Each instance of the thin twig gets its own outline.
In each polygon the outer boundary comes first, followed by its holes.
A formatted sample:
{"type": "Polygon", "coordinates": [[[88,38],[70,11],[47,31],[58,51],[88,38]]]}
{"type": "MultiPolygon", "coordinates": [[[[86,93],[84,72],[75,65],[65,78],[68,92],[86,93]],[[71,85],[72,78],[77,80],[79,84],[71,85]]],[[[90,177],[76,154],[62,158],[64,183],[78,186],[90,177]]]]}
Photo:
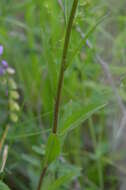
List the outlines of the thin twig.
{"type": "Polygon", "coordinates": [[[4,170],[6,163],[8,155],[8,145],[5,145],[2,157],[2,166],[1,164],[0,174],[4,172],[4,170]]]}
{"type": "Polygon", "coordinates": [[[3,146],[8,133],[9,127],[11,126],[7,125],[4,131],[0,141],[0,154],[2,150],[2,148],[3,146]]]}

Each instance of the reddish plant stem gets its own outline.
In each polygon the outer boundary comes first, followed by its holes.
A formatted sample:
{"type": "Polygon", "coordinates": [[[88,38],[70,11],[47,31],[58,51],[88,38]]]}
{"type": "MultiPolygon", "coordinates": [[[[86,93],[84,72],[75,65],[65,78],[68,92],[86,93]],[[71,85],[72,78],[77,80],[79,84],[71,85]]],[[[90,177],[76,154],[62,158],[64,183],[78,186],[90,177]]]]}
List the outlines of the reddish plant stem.
{"type": "MultiPolygon", "coordinates": [[[[74,0],[73,3],[72,9],[70,15],[68,24],[66,32],[64,44],[63,53],[61,61],[61,65],[59,77],[57,91],[56,100],[54,110],[54,119],[52,132],[55,134],[57,133],[58,123],[59,111],[61,95],[63,84],[64,78],[64,74],[66,67],[66,61],[70,39],[72,28],[73,22],[75,15],[78,3],[78,0],[74,0]]],[[[41,173],[37,190],[43,189],[42,188],[43,180],[46,174],[48,167],[48,165],[44,167],[41,173]]]]}
{"type": "Polygon", "coordinates": [[[44,167],[41,173],[38,186],[37,189],[38,190],[40,190],[42,186],[44,177],[48,168],[47,166],[45,167],[44,167]]]}
{"type": "Polygon", "coordinates": [[[53,129],[53,133],[57,134],[58,122],[59,112],[60,102],[62,89],[64,78],[64,74],[66,67],[66,60],[68,51],[68,47],[69,45],[70,39],[72,28],[73,22],[75,15],[77,7],[78,1],[79,0],[74,0],[71,12],[69,19],[69,20],[66,32],[64,45],[62,58],[61,63],[60,73],[59,76],[58,85],[56,99],[54,111],[54,118],[53,129]]]}

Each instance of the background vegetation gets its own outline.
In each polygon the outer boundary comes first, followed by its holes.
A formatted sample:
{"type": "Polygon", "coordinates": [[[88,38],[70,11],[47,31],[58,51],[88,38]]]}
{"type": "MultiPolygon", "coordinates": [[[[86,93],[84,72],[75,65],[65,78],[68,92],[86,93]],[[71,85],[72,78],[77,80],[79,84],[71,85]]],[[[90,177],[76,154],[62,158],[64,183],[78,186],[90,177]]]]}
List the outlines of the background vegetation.
{"type": "MultiPolygon", "coordinates": [[[[125,0],[120,1],[112,0],[107,1],[99,0],[79,0],[79,4],[73,26],[67,61],[67,69],[65,73],[60,110],[59,131],[64,132],[68,127],[68,132],[62,140],[62,152],[57,160],[50,165],[44,180],[43,189],[48,190],[52,190],[56,189],[61,190],[117,190],[125,190],[124,180],[126,171],[125,166],[125,128],[124,130],[125,123],[126,79],[125,75],[126,71],[125,61],[126,49],[126,14],[125,10],[126,4],[125,0]]],[[[20,109],[17,122],[12,124],[10,128],[3,147],[4,150],[5,145],[9,145],[7,161],[4,170],[0,175],[1,179],[13,190],[35,190],[37,186],[43,163],[45,152],[45,145],[52,127],[54,106],[61,59],[65,33],[73,0],[25,0],[20,1],[16,0],[0,0],[0,44],[4,46],[4,52],[3,56],[11,67],[15,68],[16,73],[13,77],[18,87],[17,91],[21,95],[18,102],[20,109]]],[[[0,87],[0,134],[2,138],[5,127],[5,124],[2,119],[8,112],[8,108],[3,107],[3,96],[1,96],[1,85],[0,87]]],[[[3,151],[1,153],[1,165],[2,161],[3,151]]],[[[4,104],[8,104],[8,99],[4,104]]]]}

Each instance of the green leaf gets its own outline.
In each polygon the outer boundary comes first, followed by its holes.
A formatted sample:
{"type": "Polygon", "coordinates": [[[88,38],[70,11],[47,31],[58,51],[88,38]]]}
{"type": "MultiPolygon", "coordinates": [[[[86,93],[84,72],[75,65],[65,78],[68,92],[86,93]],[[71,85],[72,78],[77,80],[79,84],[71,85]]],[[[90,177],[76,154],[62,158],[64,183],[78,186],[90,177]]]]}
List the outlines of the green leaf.
{"type": "Polygon", "coordinates": [[[0,190],[10,190],[6,184],[1,181],[0,182],[0,190]]]}
{"type": "Polygon", "coordinates": [[[50,164],[54,161],[55,161],[58,156],[59,156],[61,148],[60,143],[59,137],[55,134],[52,133],[49,137],[48,140],[46,148],[45,160],[45,164],[50,164]]]}
{"type": "Polygon", "coordinates": [[[95,104],[90,104],[86,106],[81,109],[77,110],[76,108],[74,111],[63,123],[62,121],[62,126],[60,126],[60,131],[59,131],[61,135],[62,135],[77,127],[83,122],[89,118],[94,114],[100,110],[100,109],[104,108],[106,104],[99,104],[101,105],[95,104]]]}
{"type": "Polygon", "coordinates": [[[40,166],[40,162],[36,157],[30,156],[26,154],[22,154],[22,156],[21,156],[23,160],[27,162],[32,166],[40,167],[38,166],[40,166]]]}
{"type": "Polygon", "coordinates": [[[52,186],[49,186],[47,190],[59,190],[60,187],[65,184],[69,182],[71,182],[69,181],[73,179],[71,178],[73,178],[77,175],[75,173],[71,172],[58,178],[55,182],[50,185],[52,186]]]}
{"type": "Polygon", "coordinates": [[[79,53],[83,46],[86,42],[86,41],[88,38],[94,31],[99,24],[103,22],[106,17],[108,17],[108,14],[105,15],[98,19],[98,21],[92,26],[91,26],[89,30],[85,35],[84,39],[82,39],[79,45],[73,52],[71,56],[71,59],[69,61],[69,65],[67,66],[70,66],[75,56],[79,53]]]}
{"type": "Polygon", "coordinates": [[[45,145],[42,144],[40,147],[36,146],[32,146],[32,150],[36,152],[34,153],[36,153],[43,156],[44,154],[45,156],[45,145]]]}

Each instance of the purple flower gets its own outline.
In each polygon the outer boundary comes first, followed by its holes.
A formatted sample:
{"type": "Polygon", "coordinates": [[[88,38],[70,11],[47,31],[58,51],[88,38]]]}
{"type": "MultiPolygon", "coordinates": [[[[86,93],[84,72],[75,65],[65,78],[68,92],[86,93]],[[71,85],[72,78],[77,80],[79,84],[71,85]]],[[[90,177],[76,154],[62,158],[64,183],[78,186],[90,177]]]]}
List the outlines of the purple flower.
{"type": "Polygon", "coordinates": [[[4,49],[2,45],[0,45],[0,55],[4,54],[3,53],[3,51],[4,49]]]}
{"type": "Polygon", "coordinates": [[[4,69],[7,69],[8,67],[8,63],[4,60],[2,60],[1,63],[4,69]]]}
{"type": "Polygon", "coordinates": [[[4,75],[5,71],[4,68],[0,67],[0,76],[4,75]]]}

